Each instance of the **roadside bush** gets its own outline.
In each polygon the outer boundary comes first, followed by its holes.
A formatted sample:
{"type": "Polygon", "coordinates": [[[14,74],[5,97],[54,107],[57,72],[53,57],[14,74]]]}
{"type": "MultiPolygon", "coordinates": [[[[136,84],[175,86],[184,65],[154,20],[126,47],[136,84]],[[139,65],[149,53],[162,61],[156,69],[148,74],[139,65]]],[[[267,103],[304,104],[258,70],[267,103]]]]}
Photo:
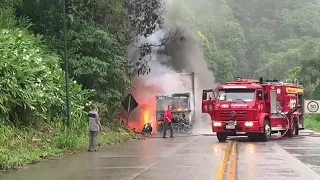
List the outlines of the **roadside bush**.
{"type": "MultiPolygon", "coordinates": [[[[86,149],[88,144],[88,139],[87,126],[81,127],[82,131],[78,130],[68,129],[61,123],[57,123],[53,125],[45,124],[41,124],[41,126],[36,128],[19,128],[7,127],[0,123],[0,131],[1,135],[0,140],[0,170],[5,170],[12,169],[29,164],[36,163],[44,159],[58,158],[66,154],[74,153],[86,149]]],[[[121,132],[102,132],[100,136],[100,145],[109,145],[119,143],[133,138],[133,134],[126,133],[122,130],[121,132]]]]}
{"type": "MultiPolygon", "coordinates": [[[[0,46],[0,85],[1,89],[0,98],[0,114],[4,119],[8,119],[15,125],[27,125],[33,121],[44,120],[62,119],[65,115],[65,79],[63,71],[59,67],[60,61],[59,57],[55,54],[48,52],[45,47],[41,44],[41,37],[30,34],[27,29],[16,28],[17,22],[13,17],[12,11],[7,10],[0,13],[0,46]]],[[[85,103],[87,103],[90,95],[88,91],[81,88],[75,81],[71,81],[70,88],[72,112],[73,119],[81,119],[85,103]]]]}
{"type": "Polygon", "coordinates": [[[307,115],[305,118],[305,120],[304,125],[305,129],[313,130],[314,131],[318,131],[319,133],[320,129],[320,115],[307,115]]]}
{"type": "MultiPolygon", "coordinates": [[[[64,73],[60,68],[61,64],[61,60],[58,55],[49,51],[41,42],[41,36],[35,36],[27,30],[30,25],[26,19],[15,20],[13,10],[2,10],[0,13],[0,170],[12,169],[26,164],[39,162],[42,159],[59,157],[66,153],[72,153],[83,150],[87,147],[88,135],[87,114],[85,111],[85,107],[92,95],[90,91],[82,88],[76,81],[70,80],[70,92],[72,128],[67,128],[62,121],[65,117],[65,78],[64,73]]],[[[121,132],[104,132],[101,137],[102,144],[112,144],[132,138],[131,134],[121,132]]]]}

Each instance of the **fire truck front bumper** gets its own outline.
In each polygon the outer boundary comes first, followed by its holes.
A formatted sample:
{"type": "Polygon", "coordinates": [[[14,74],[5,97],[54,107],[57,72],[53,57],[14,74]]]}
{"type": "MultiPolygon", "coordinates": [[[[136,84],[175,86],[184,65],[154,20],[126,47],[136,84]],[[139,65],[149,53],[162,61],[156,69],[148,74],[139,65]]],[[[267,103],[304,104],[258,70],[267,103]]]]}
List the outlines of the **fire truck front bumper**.
{"type": "Polygon", "coordinates": [[[239,121],[231,120],[229,121],[213,121],[212,124],[212,131],[215,132],[236,132],[253,133],[262,133],[262,128],[259,128],[259,122],[257,121],[239,121]]]}

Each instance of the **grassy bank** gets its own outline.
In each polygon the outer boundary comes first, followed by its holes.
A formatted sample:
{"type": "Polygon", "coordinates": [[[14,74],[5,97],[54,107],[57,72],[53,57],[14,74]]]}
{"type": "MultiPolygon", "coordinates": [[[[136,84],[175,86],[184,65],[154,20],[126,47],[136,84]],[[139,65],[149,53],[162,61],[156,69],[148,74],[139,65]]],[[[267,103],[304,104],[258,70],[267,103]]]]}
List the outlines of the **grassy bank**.
{"type": "MultiPolygon", "coordinates": [[[[88,133],[86,127],[78,128],[72,128],[72,130],[68,130],[61,124],[50,125],[46,124],[42,124],[37,127],[31,128],[18,129],[1,125],[0,126],[1,133],[0,140],[0,169],[3,170],[15,169],[28,164],[33,164],[45,159],[52,159],[62,157],[63,155],[86,150],[88,143],[88,133]]],[[[102,146],[106,145],[117,144],[117,143],[132,139],[133,134],[128,133],[124,130],[114,131],[109,131],[104,129],[100,135],[100,143],[102,146]]]]}
{"type": "Polygon", "coordinates": [[[307,129],[315,131],[320,132],[320,115],[307,115],[305,119],[304,125],[305,127],[305,129],[307,129]]]}

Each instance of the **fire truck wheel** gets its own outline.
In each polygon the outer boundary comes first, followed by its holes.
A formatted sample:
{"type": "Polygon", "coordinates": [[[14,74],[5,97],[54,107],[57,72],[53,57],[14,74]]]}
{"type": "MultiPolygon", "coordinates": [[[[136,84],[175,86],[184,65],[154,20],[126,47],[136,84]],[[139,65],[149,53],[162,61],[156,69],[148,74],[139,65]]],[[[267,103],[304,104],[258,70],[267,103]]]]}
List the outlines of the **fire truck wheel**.
{"type": "Polygon", "coordinates": [[[294,135],[298,135],[299,134],[299,130],[298,123],[296,119],[294,119],[294,125],[293,123],[294,131],[294,135]]]}
{"type": "Polygon", "coordinates": [[[287,133],[284,135],[287,137],[292,137],[296,135],[298,135],[299,128],[298,127],[297,120],[295,119],[292,120],[292,126],[291,124],[292,129],[289,129],[287,133]]]}
{"type": "Polygon", "coordinates": [[[261,137],[262,141],[269,141],[271,137],[271,130],[270,121],[267,119],[265,119],[264,124],[264,133],[260,135],[262,136],[261,137]]]}
{"type": "Polygon", "coordinates": [[[228,134],[220,132],[217,132],[217,137],[220,143],[221,142],[225,142],[227,140],[228,134]]]}

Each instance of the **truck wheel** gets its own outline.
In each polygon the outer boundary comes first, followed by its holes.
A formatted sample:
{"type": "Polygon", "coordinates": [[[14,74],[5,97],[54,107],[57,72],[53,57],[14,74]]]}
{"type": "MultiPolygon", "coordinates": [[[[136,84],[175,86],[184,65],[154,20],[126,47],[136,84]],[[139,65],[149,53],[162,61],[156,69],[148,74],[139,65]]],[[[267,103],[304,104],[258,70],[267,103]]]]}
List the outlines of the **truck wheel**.
{"type": "Polygon", "coordinates": [[[298,135],[299,128],[298,127],[297,120],[296,119],[292,119],[292,124],[291,125],[292,129],[289,129],[286,135],[284,136],[290,137],[294,137],[292,136],[298,135]]]}
{"type": "Polygon", "coordinates": [[[267,119],[265,119],[264,124],[264,130],[262,135],[261,133],[261,140],[264,141],[269,141],[271,137],[271,130],[270,121],[267,119]]]}
{"type": "Polygon", "coordinates": [[[225,142],[227,139],[228,135],[225,133],[217,132],[217,137],[220,143],[221,142],[225,142]]]}
{"type": "Polygon", "coordinates": [[[297,135],[295,136],[299,135],[299,129],[298,122],[295,118],[294,120],[294,122],[293,126],[295,130],[294,131],[294,135],[297,135]]]}

